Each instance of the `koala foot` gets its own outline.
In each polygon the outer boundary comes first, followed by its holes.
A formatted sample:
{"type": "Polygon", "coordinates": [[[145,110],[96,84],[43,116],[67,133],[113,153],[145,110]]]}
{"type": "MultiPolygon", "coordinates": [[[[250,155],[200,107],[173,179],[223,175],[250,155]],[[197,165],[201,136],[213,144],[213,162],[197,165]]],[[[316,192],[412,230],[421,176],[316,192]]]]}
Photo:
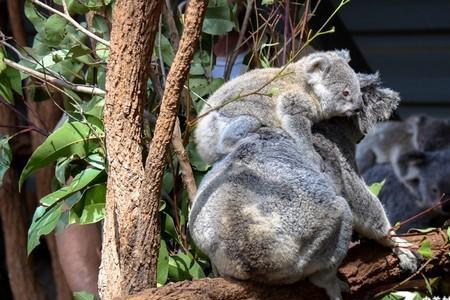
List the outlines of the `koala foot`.
{"type": "Polygon", "coordinates": [[[325,290],[330,300],[343,300],[341,293],[344,292],[348,292],[350,289],[347,283],[344,282],[337,277],[336,271],[328,270],[326,271],[322,271],[314,274],[309,277],[309,280],[315,285],[325,290]]]}
{"type": "Polygon", "coordinates": [[[394,254],[398,257],[400,264],[401,269],[410,272],[414,272],[418,269],[420,262],[419,255],[410,250],[412,244],[400,238],[396,237],[391,239],[395,244],[393,250],[394,254]]]}

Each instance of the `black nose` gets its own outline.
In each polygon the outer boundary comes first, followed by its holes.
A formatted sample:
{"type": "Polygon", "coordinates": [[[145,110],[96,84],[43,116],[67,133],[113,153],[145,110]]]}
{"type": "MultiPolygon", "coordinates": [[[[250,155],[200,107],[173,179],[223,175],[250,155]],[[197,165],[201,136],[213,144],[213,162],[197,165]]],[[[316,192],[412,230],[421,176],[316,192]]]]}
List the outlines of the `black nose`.
{"type": "Polygon", "coordinates": [[[360,108],[357,108],[353,110],[354,113],[358,113],[362,111],[361,110],[360,108]]]}

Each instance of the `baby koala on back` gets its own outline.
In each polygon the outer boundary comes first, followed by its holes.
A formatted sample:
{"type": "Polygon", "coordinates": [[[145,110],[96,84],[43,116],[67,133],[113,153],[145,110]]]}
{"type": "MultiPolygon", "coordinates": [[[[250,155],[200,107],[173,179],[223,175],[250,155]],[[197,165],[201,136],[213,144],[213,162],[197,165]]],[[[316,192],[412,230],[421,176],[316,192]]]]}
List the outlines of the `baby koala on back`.
{"type": "Polygon", "coordinates": [[[211,164],[230,152],[245,138],[249,137],[262,126],[269,127],[282,128],[288,133],[300,131],[304,133],[301,142],[311,144],[311,127],[313,123],[337,116],[352,116],[361,109],[362,101],[359,81],[355,72],[348,64],[350,59],[348,51],[344,50],[339,51],[317,52],[304,57],[298,61],[289,65],[285,68],[275,68],[257,69],[242,75],[225,84],[211,96],[201,112],[195,133],[198,152],[204,161],[211,164]]]}

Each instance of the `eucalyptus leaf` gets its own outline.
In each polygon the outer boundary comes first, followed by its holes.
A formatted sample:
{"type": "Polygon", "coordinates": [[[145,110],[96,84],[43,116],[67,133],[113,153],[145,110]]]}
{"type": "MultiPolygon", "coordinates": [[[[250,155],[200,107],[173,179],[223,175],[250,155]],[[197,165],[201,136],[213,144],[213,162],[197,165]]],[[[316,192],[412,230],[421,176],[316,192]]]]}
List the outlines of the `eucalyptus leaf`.
{"type": "Polygon", "coordinates": [[[157,265],[157,283],[163,285],[167,282],[169,269],[169,256],[167,246],[165,241],[161,240],[158,258],[157,265]]]}
{"type": "Polygon", "coordinates": [[[174,50],[173,50],[172,46],[169,41],[165,36],[158,33],[155,40],[155,53],[159,53],[159,47],[160,49],[163,61],[166,65],[170,66],[172,63],[175,56],[174,50]]]}
{"type": "Polygon", "coordinates": [[[4,61],[5,55],[1,47],[0,50],[0,73],[2,73],[5,69],[6,71],[7,66],[5,62],[4,61]]]}
{"type": "Polygon", "coordinates": [[[67,20],[60,16],[56,14],[52,14],[46,21],[44,27],[44,29],[46,40],[52,43],[59,43],[64,39],[66,32],[65,28],[68,22],[67,20]]]}
{"type": "Polygon", "coordinates": [[[4,73],[9,79],[11,89],[18,94],[22,96],[23,96],[22,89],[22,80],[19,71],[10,67],[8,67],[4,72],[4,73]]]}
{"type": "Polygon", "coordinates": [[[3,179],[5,174],[9,168],[12,160],[12,152],[9,144],[9,140],[7,136],[2,136],[4,137],[0,137],[0,186],[2,185],[3,179]]]}
{"type": "Polygon", "coordinates": [[[383,182],[376,182],[372,184],[369,186],[369,190],[376,196],[378,196],[383,186],[384,186],[385,180],[381,181],[383,182]]]}
{"type": "Polygon", "coordinates": [[[27,250],[28,256],[35,247],[39,245],[40,241],[39,240],[42,235],[46,235],[52,232],[55,228],[61,215],[62,211],[62,202],[61,202],[47,209],[41,205],[37,208],[33,217],[33,220],[28,232],[28,237],[27,250]]]}
{"type": "Polygon", "coordinates": [[[4,98],[7,102],[13,104],[14,102],[14,98],[10,81],[9,77],[4,73],[6,72],[2,72],[0,75],[0,97],[4,98]]]}
{"type": "Polygon", "coordinates": [[[85,291],[77,291],[79,292],[74,292],[73,295],[74,300],[95,300],[95,295],[85,291]]]}
{"type": "Polygon", "coordinates": [[[99,145],[98,133],[93,132],[93,127],[80,122],[66,122],[59,128],[52,133],[33,153],[23,170],[19,180],[19,186],[20,188],[26,178],[38,169],[43,167],[53,162],[62,157],[67,157],[72,155],[76,155],[81,158],[87,157],[85,156],[99,145]]]}
{"type": "Polygon", "coordinates": [[[33,25],[37,32],[39,32],[43,31],[45,24],[46,19],[43,15],[39,13],[34,5],[31,1],[32,0],[26,0],[24,5],[24,9],[25,15],[28,19],[33,25]]]}
{"type": "Polygon", "coordinates": [[[105,213],[106,183],[101,183],[92,186],[84,193],[80,201],[79,201],[71,208],[69,218],[69,224],[90,224],[98,222],[104,219],[105,213]]]}
{"type": "Polygon", "coordinates": [[[234,26],[234,22],[232,20],[229,6],[215,7],[208,7],[207,9],[205,18],[203,24],[202,31],[208,34],[215,35],[223,35],[233,30],[234,26]]]}
{"type": "Polygon", "coordinates": [[[90,185],[100,182],[104,180],[106,175],[104,170],[100,170],[95,168],[87,168],[75,176],[69,185],[61,188],[58,190],[47,195],[40,200],[40,202],[42,205],[47,207],[53,205],[57,202],[61,201],[90,185]]]}
{"type": "Polygon", "coordinates": [[[425,239],[425,240],[421,242],[419,249],[416,251],[424,257],[428,259],[430,259],[434,256],[433,255],[431,248],[431,242],[427,239],[425,239]]]}

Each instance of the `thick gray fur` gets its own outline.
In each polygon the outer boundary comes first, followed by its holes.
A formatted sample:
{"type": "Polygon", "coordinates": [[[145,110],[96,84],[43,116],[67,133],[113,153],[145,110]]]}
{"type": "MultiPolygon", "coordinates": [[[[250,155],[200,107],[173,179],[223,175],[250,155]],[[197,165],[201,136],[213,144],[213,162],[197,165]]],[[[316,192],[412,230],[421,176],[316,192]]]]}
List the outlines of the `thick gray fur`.
{"type": "MultiPolygon", "coordinates": [[[[401,177],[399,179],[393,167],[390,163],[374,165],[363,173],[364,178],[368,184],[385,181],[384,185],[380,192],[379,197],[385,208],[390,221],[395,224],[400,221],[404,221],[431,207],[446,198],[441,198],[443,194],[450,195],[450,157],[450,149],[428,152],[414,151],[401,155],[396,163],[401,177]],[[403,184],[407,182],[410,184],[403,184]]],[[[442,207],[437,207],[429,213],[420,217],[415,220],[404,225],[400,228],[399,232],[405,232],[411,228],[425,228],[436,225],[432,221],[444,217],[450,213],[450,203],[444,203],[442,207]]]]}
{"type": "MultiPolygon", "coordinates": [[[[254,132],[262,126],[283,128],[288,129],[284,126],[301,128],[304,136],[311,138],[311,133],[310,129],[313,123],[336,116],[351,116],[361,108],[362,102],[359,82],[356,74],[348,64],[350,58],[347,50],[318,52],[309,55],[290,65],[286,69],[276,68],[257,69],[244,74],[226,83],[211,96],[201,112],[197,127],[194,133],[198,152],[204,161],[211,164],[230,152],[254,132]],[[285,115],[294,116],[297,124],[287,124],[289,118],[285,115]]],[[[312,148],[307,153],[314,152],[312,148]]]]}
{"type": "MultiPolygon", "coordinates": [[[[365,106],[357,118],[336,118],[318,123],[313,128],[313,140],[315,149],[323,159],[322,169],[304,155],[310,149],[301,130],[297,136],[294,131],[289,133],[277,127],[261,127],[237,146],[221,160],[216,163],[201,183],[190,213],[189,226],[192,237],[198,247],[208,255],[220,275],[245,280],[252,280],[272,284],[285,284],[308,277],[313,283],[325,289],[331,299],[341,299],[342,284],[336,276],[337,268],[346,254],[353,228],[364,236],[388,246],[398,245],[408,246],[402,239],[386,237],[391,226],[380,202],[367,188],[366,184],[358,174],[354,157],[356,144],[375,122],[387,118],[399,101],[398,95],[392,91],[380,87],[378,75],[360,75],[365,106]]],[[[402,268],[415,271],[417,259],[409,249],[396,247],[393,251],[398,255],[402,268]]]]}

